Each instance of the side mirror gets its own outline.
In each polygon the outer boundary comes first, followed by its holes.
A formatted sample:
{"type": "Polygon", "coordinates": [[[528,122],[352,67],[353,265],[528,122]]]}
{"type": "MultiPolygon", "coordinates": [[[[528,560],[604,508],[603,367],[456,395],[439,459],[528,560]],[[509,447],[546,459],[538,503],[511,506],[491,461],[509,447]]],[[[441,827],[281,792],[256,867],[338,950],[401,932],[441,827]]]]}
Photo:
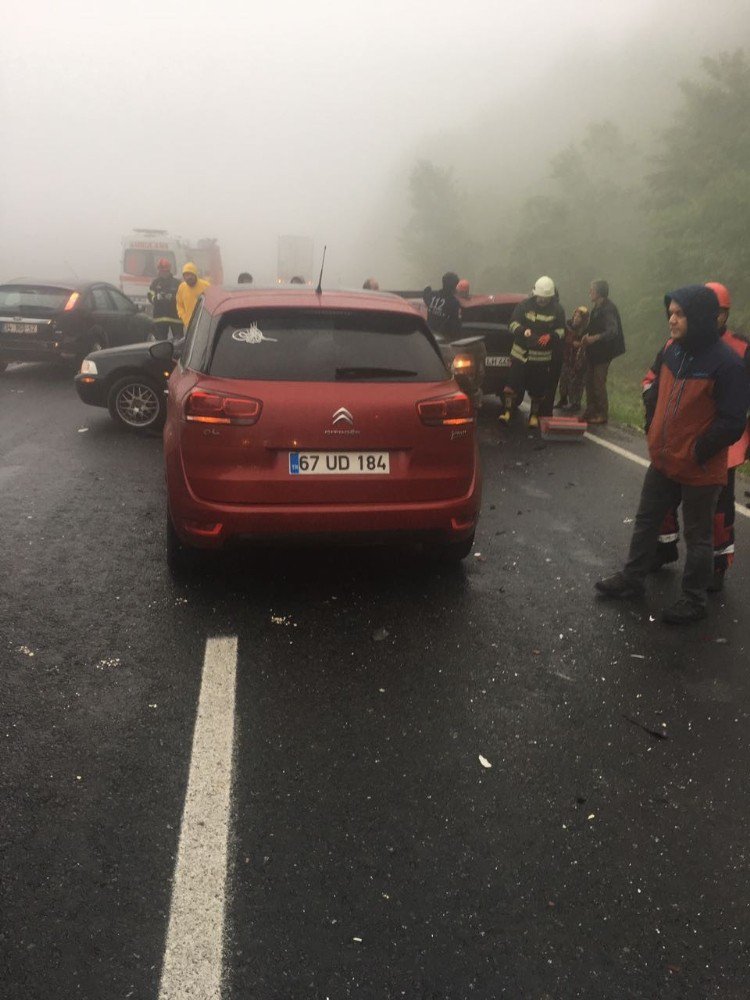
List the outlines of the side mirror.
{"type": "Polygon", "coordinates": [[[157,360],[164,362],[173,361],[174,353],[173,342],[166,340],[154,342],[149,349],[151,356],[157,360]]]}

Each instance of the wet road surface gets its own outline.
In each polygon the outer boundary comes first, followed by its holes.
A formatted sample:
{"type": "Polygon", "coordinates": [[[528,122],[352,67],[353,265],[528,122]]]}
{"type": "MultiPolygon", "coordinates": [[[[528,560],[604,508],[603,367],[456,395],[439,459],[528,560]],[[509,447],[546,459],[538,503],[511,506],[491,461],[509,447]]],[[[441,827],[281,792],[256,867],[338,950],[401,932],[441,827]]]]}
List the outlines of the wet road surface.
{"type": "MultiPolygon", "coordinates": [[[[1,728],[2,996],[10,998],[152,998],[222,996],[230,1000],[381,998],[747,998],[750,960],[750,886],[748,882],[748,624],[743,615],[750,578],[750,538],[746,519],[738,518],[738,559],[708,621],[678,631],[658,623],[658,610],[678,595],[679,572],[664,570],[651,581],[645,604],[607,604],[593,599],[593,580],[617,567],[628,542],[643,469],[596,444],[545,444],[519,426],[500,432],[489,403],[480,420],[486,490],[475,554],[453,571],[402,553],[300,550],[234,553],[191,584],[172,584],[163,559],[164,496],[159,438],[139,438],[116,429],[106,412],[81,405],[68,376],[43,366],[17,366],[0,378],[0,500],[4,537],[0,590],[1,728]],[[210,848],[216,805],[202,816],[194,736],[211,638],[231,640],[225,664],[233,697],[206,709],[206,748],[219,784],[228,782],[225,859],[188,860],[187,881],[221,900],[219,976],[203,941],[179,941],[180,926],[209,941],[211,914],[197,904],[179,927],[172,887],[186,843],[186,790],[194,790],[195,851],[210,848]],[[205,992],[161,981],[166,955],[180,950],[205,992]]],[[[607,438],[642,454],[642,441],[609,430],[607,438]]]]}

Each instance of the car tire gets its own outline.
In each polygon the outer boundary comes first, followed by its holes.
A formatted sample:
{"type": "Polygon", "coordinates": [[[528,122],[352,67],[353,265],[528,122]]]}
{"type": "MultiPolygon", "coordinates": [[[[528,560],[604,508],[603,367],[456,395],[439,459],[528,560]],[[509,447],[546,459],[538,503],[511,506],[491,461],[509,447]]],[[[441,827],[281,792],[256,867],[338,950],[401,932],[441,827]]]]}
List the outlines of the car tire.
{"type": "Polygon", "coordinates": [[[440,561],[444,563],[458,563],[470,555],[474,547],[474,532],[470,537],[462,541],[446,543],[437,550],[437,555],[440,561]]]}
{"type": "Polygon", "coordinates": [[[159,430],[163,427],[166,415],[166,397],[163,390],[151,377],[134,374],[122,377],[114,383],[108,393],[107,404],[111,416],[116,424],[131,431],[143,433],[159,430]]]}
{"type": "Polygon", "coordinates": [[[166,521],[166,561],[169,572],[173,579],[178,580],[189,578],[198,570],[205,558],[204,554],[199,550],[190,547],[184,544],[176,532],[169,510],[167,508],[166,521]]]}

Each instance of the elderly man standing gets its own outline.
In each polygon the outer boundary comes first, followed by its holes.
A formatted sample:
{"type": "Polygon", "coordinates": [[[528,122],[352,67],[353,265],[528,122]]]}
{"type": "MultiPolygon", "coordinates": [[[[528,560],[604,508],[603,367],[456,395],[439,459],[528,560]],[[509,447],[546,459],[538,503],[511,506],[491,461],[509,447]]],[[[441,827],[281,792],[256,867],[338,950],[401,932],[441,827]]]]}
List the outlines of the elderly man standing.
{"type": "Polygon", "coordinates": [[[178,314],[185,328],[188,326],[198,299],[210,285],[209,281],[199,278],[197,268],[194,263],[190,262],[184,265],[182,273],[183,279],[177,291],[176,301],[178,314]]]}
{"type": "Polygon", "coordinates": [[[747,377],[742,359],[726,344],[721,342],[718,326],[719,302],[713,289],[698,284],[680,288],[665,297],[670,338],[653,366],[653,382],[646,402],[653,415],[649,418],[648,443],[651,462],[645,475],[628,556],[621,571],[596,583],[596,589],[607,598],[626,598],[643,596],[645,580],[654,561],[660,529],[665,513],[681,501],[687,550],[680,600],[663,612],[662,619],[669,624],[686,624],[706,617],[707,591],[713,578],[713,520],[719,494],[727,479],[727,448],[744,434],[749,397],[747,377]]]}
{"type": "Polygon", "coordinates": [[[609,286],[606,280],[595,280],[590,286],[590,298],[593,304],[590,315],[587,333],[582,339],[582,344],[586,352],[587,366],[586,371],[586,407],[582,419],[593,425],[602,425],[608,423],[608,407],[607,378],[609,366],[612,360],[626,351],[620,315],[615,305],[609,298],[609,286]]]}

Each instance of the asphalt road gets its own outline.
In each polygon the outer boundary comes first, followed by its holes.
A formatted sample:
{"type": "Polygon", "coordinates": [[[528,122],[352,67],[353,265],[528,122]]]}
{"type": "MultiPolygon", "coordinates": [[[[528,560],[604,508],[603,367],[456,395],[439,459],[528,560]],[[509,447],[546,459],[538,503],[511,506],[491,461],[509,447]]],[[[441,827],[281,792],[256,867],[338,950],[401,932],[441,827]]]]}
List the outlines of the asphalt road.
{"type": "MultiPolygon", "coordinates": [[[[0,506],[4,531],[0,580],[0,864],[0,994],[4,1000],[156,1000],[167,996],[162,978],[188,783],[196,788],[193,738],[209,639],[232,636],[229,765],[227,881],[215,890],[207,869],[194,878],[224,912],[221,978],[225,1000],[384,1000],[706,998],[745,1000],[750,992],[748,625],[744,612],[750,581],[750,535],[746,519],[738,518],[738,560],[709,620],[681,631],[658,623],[658,610],[678,593],[678,573],[666,570],[653,579],[645,605],[602,604],[593,597],[592,581],[618,565],[629,537],[643,469],[594,443],[546,445],[519,427],[500,431],[490,404],[480,419],[486,498],[474,556],[454,571],[399,554],[278,550],[233,554],[191,585],[171,583],[163,558],[164,497],[159,439],[133,437],[78,400],[69,377],[44,366],[17,366],[0,377],[0,506]]],[[[196,850],[208,842],[213,813],[196,820],[196,850]]],[[[641,442],[609,430],[607,437],[638,452],[641,442]]],[[[187,982],[174,995],[207,1000],[187,982]]],[[[209,918],[194,906],[196,934],[209,918]]]]}

